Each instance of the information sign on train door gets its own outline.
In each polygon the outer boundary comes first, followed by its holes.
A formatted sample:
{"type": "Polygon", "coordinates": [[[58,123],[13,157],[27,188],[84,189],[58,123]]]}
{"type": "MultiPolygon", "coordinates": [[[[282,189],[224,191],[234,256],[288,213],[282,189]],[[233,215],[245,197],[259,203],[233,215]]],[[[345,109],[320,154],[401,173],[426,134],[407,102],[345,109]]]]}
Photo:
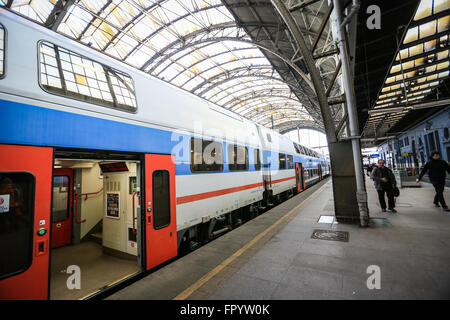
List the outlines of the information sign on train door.
{"type": "Polygon", "coordinates": [[[177,256],[177,251],[176,208],[175,199],[175,167],[172,155],[165,155],[145,154],[145,204],[143,207],[145,211],[147,270],[177,256]]]}
{"type": "Polygon", "coordinates": [[[48,299],[49,245],[51,218],[51,197],[53,150],[52,148],[0,144],[0,194],[3,201],[2,211],[0,217],[0,300],[7,299],[48,299]]]}

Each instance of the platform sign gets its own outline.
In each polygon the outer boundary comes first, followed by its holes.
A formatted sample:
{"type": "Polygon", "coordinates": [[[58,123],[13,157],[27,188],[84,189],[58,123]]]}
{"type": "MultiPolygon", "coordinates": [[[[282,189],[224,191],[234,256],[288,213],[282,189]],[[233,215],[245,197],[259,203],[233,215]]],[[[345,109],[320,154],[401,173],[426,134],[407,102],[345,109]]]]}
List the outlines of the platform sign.
{"type": "Polygon", "coordinates": [[[112,218],[119,219],[120,217],[120,204],[119,193],[107,193],[106,198],[107,196],[106,212],[106,216],[112,218]]]}

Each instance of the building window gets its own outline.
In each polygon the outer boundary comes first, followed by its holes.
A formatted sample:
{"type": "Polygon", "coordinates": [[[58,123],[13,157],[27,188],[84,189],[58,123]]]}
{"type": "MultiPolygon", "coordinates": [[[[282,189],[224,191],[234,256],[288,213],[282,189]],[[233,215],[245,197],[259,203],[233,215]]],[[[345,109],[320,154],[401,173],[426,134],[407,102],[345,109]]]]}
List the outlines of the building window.
{"type": "Polygon", "coordinates": [[[254,157],[255,161],[254,164],[255,170],[260,170],[261,168],[260,151],[259,149],[254,149],[254,157]]]}
{"type": "Polygon", "coordinates": [[[223,148],[222,143],[214,141],[191,138],[191,146],[190,150],[191,154],[191,172],[223,172],[223,148]]]}
{"type": "Polygon", "coordinates": [[[293,169],[294,167],[293,156],[291,155],[287,155],[287,168],[289,169],[293,169]]]}
{"type": "Polygon", "coordinates": [[[228,145],[228,166],[230,171],[244,171],[248,170],[248,151],[247,147],[240,146],[236,145],[228,145]]]}
{"type": "Polygon", "coordinates": [[[160,229],[169,226],[170,222],[170,176],[168,170],[155,170],[152,175],[153,206],[153,224],[155,229],[160,229]]]}
{"type": "Polygon", "coordinates": [[[0,279],[20,273],[28,269],[32,262],[33,246],[34,222],[35,177],[30,173],[20,172],[0,172],[0,254],[0,279]]]}
{"type": "Polygon", "coordinates": [[[285,154],[279,153],[279,169],[281,170],[286,169],[286,156],[285,154]]]}
{"type": "Polygon", "coordinates": [[[39,47],[40,67],[39,80],[41,85],[46,91],[90,103],[97,104],[126,111],[133,112],[137,110],[135,91],[131,77],[108,66],[99,63],[76,53],[47,42],[40,42],[39,47]]]}
{"type": "Polygon", "coordinates": [[[445,139],[448,139],[450,135],[449,132],[449,128],[444,128],[444,135],[445,139]]]}
{"type": "Polygon", "coordinates": [[[0,78],[4,76],[5,68],[5,47],[6,41],[5,30],[3,26],[3,25],[0,24],[0,78]]]}

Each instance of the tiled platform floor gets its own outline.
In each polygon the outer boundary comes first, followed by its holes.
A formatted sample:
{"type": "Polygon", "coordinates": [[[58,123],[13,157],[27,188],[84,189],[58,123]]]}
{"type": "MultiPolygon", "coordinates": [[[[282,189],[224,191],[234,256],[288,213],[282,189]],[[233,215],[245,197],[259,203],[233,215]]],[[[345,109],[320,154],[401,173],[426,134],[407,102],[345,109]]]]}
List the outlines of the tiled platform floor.
{"type": "MultiPolygon", "coordinates": [[[[404,188],[397,202],[398,214],[382,213],[377,202],[377,195],[371,181],[367,181],[370,214],[372,218],[387,218],[387,226],[375,226],[367,228],[347,224],[317,223],[321,215],[333,215],[332,184],[328,181],[305,194],[300,194],[252,221],[123,290],[110,297],[114,299],[170,299],[175,297],[189,299],[450,299],[450,214],[432,206],[434,190],[429,184],[423,183],[423,188],[404,188]],[[311,235],[314,229],[349,231],[349,242],[344,242],[312,239],[311,235]],[[371,265],[379,266],[381,277],[381,289],[368,290],[366,282],[369,276],[366,269],[371,265]],[[184,284],[175,288],[170,286],[176,279],[184,284]],[[271,226],[289,212],[289,216],[275,226],[271,226]],[[259,237],[248,245],[254,237],[259,237]]],[[[446,199],[450,205],[450,191],[446,189],[446,199]]]]}

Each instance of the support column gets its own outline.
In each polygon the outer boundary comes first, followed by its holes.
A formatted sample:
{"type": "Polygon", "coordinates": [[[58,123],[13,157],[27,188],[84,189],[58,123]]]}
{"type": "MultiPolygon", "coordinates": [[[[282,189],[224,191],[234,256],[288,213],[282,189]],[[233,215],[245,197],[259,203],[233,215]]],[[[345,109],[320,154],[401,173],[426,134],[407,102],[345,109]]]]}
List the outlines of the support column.
{"type": "Polygon", "coordinates": [[[364,175],[361,153],[358,118],[356,107],[356,102],[353,84],[353,73],[350,66],[350,60],[348,54],[347,42],[345,29],[345,25],[342,25],[342,8],[340,0],[333,0],[333,2],[336,13],[335,27],[337,35],[337,43],[339,50],[342,63],[343,82],[345,89],[346,102],[348,114],[348,121],[350,132],[350,136],[352,147],[353,158],[356,182],[356,197],[358,205],[360,217],[360,225],[366,228],[369,224],[369,215],[367,203],[367,194],[365,186],[364,175]]]}

